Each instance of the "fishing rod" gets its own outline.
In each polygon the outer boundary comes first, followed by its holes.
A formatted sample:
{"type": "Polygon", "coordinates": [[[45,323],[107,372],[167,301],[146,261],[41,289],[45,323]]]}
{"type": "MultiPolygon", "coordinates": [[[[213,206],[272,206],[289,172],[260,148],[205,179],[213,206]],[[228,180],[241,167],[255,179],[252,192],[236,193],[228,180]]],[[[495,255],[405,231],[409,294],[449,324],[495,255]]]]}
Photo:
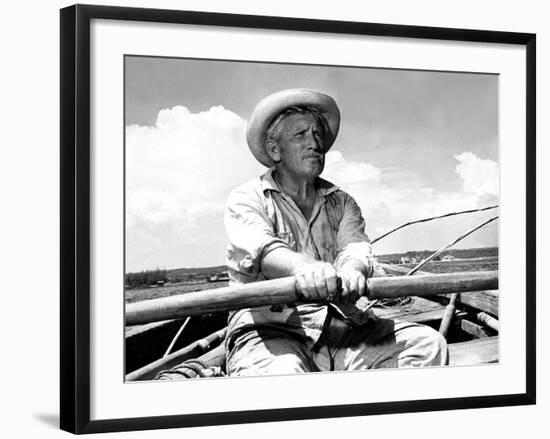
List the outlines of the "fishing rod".
{"type": "Polygon", "coordinates": [[[420,223],[427,222],[438,219],[465,214],[480,212],[489,210],[494,209],[499,207],[498,205],[495,205],[482,208],[466,210],[448,213],[436,216],[431,217],[408,222],[397,227],[391,230],[372,240],[371,243],[373,244],[380,240],[397,231],[408,226],[420,223]]]}
{"type": "MultiPolygon", "coordinates": [[[[476,231],[486,226],[494,220],[498,219],[498,215],[497,215],[468,230],[452,241],[428,256],[412,269],[404,274],[407,276],[411,276],[417,272],[429,262],[444,251],[450,248],[476,231]]],[[[393,230],[396,231],[404,227],[409,224],[428,221],[435,219],[463,213],[469,213],[477,211],[488,210],[499,206],[492,206],[481,209],[464,211],[456,213],[451,213],[436,217],[420,220],[405,224],[393,230]]],[[[388,306],[388,303],[392,303],[392,307],[394,300],[378,300],[370,302],[366,308],[370,308],[374,306],[388,306]]],[[[408,306],[415,300],[409,296],[404,298],[397,298],[398,304],[408,306]]],[[[379,240],[393,232],[389,232],[376,239],[379,240]]]]}

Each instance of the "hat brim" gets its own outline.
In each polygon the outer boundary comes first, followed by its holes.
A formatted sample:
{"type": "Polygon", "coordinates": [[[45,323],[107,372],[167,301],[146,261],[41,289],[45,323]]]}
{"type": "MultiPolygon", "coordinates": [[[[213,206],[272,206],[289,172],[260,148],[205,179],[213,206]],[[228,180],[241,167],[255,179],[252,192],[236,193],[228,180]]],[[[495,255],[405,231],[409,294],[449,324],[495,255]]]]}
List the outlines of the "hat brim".
{"type": "Polygon", "coordinates": [[[338,133],[340,122],[340,112],[336,103],[330,96],[314,90],[306,89],[288,89],[269,95],[258,103],[253,112],[250,118],[247,126],[246,135],[247,142],[250,149],[255,158],[266,167],[273,167],[273,161],[267,153],[265,149],[266,135],[266,131],[276,116],[286,109],[295,106],[300,106],[311,107],[317,110],[325,119],[327,123],[327,131],[325,134],[325,140],[324,151],[325,153],[331,148],[338,133]]]}

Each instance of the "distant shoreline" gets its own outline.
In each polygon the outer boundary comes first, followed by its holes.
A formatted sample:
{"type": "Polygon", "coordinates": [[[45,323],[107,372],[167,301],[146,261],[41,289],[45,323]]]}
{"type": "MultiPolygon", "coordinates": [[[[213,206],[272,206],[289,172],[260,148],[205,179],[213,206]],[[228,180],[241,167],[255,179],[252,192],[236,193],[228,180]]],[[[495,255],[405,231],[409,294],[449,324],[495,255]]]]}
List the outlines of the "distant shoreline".
{"type": "MultiPolygon", "coordinates": [[[[458,249],[450,249],[442,253],[441,257],[449,255],[461,260],[485,258],[494,257],[498,257],[499,251],[498,247],[478,247],[480,248],[458,249]]],[[[168,276],[179,277],[187,277],[208,276],[216,273],[220,274],[226,270],[226,265],[214,265],[216,266],[194,267],[187,267],[164,269],[168,276]]],[[[375,255],[379,262],[392,262],[396,263],[401,257],[410,258],[423,259],[437,250],[411,250],[406,252],[375,255]]],[[[159,269],[160,268],[153,268],[151,269],[125,273],[131,275],[159,269]]]]}

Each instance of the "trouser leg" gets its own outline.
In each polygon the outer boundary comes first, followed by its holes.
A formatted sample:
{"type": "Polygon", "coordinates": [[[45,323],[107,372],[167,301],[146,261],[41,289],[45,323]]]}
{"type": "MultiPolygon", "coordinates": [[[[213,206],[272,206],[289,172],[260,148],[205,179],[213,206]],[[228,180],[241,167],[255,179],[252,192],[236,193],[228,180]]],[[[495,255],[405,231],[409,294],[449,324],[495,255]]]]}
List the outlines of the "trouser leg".
{"type": "Polygon", "coordinates": [[[268,331],[261,334],[255,333],[249,333],[238,339],[228,353],[227,362],[227,375],[234,376],[279,375],[312,372],[318,370],[312,361],[310,354],[306,348],[304,343],[297,339],[277,331],[268,331]]]}
{"type": "Polygon", "coordinates": [[[352,327],[345,331],[341,331],[340,345],[336,352],[331,352],[331,347],[323,344],[313,359],[321,370],[329,370],[330,357],[332,353],[335,370],[359,370],[375,368],[417,367],[430,366],[440,366],[448,363],[448,353],[446,341],[436,330],[424,325],[381,318],[362,327],[352,327]]]}

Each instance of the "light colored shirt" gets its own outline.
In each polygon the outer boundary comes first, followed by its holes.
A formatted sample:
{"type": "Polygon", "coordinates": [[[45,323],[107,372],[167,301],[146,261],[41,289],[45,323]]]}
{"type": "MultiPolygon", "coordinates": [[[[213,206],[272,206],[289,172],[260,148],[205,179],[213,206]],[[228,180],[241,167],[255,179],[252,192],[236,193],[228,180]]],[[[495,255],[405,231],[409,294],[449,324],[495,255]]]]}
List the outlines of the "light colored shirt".
{"type": "MultiPolygon", "coordinates": [[[[227,249],[226,260],[231,283],[246,283],[265,280],[260,267],[262,257],[281,246],[296,252],[307,254],[318,260],[332,263],[338,271],[350,258],[359,260],[367,267],[373,267],[372,247],[365,232],[365,223],[358,205],[352,197],[328,181],[319,178],[315,203],[308,221],[294,201],[280,189],[273,177],[274,170],[270,169],[263,175],[237,188],[230,194],[226,208],[224,221],[230,243],[227,249]]],[[[328,313],[326,304],[308,303],[295,306],[249,308],[230,313],[228,331],[228,337],[246,330],[261,327],[275,327],[303,337],[306,343],[313,345],[319,338],[328,313]]],[[[361,325],[374,316],[369,311],[364,311],[351,304],[331,304],[351,325],[361,325]]]]}

